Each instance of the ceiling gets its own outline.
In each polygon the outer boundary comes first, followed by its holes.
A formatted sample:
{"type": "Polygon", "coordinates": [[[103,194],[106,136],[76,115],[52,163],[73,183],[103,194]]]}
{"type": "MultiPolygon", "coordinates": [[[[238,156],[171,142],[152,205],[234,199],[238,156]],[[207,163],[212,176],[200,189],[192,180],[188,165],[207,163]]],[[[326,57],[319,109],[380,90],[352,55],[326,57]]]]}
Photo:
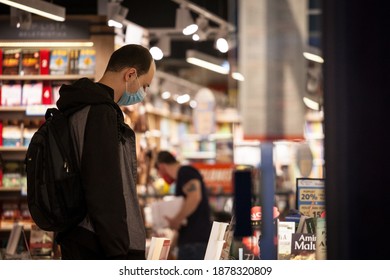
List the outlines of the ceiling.
{"type": "MultiPolygon", "coordinates": [[[[187,49],[194,49],[199,51],[216,57],[225,59],[231,57],[231,53],[236,51],[233,49],[224,55],[214,48],[214,42],[210,40],[200,42],[191,41],[193,39],[181,37],[171,41],[171,55],[168,57],[156,62],[158,69],[162,71],[176,75],[198,84],[217,88],[221,90],[228,82],[228,77],[190,64],[185,61],[185,53],[187,49]]],[[[146,28],[175,28],[176,9],[180,6],[173,0],[153,0],[145,1],[123,0],[120,4],[128,9],[127,20],[146,28]]],[[[194,0],[190,2],[206,10],[220,18],[232,24],[236,24],[236,4],[237,0],[194,0]]],[[[65,7],[67,15],[94,15],[99,13],[98,8],[98,0],[93,1],[89,0],[50,0],[49,2],[65,7]]],[[[0,14],[9,14],[9,7],[0,3],[0,14]]],[[[198,14],[191,12],[194,20],[198,14]]]]}

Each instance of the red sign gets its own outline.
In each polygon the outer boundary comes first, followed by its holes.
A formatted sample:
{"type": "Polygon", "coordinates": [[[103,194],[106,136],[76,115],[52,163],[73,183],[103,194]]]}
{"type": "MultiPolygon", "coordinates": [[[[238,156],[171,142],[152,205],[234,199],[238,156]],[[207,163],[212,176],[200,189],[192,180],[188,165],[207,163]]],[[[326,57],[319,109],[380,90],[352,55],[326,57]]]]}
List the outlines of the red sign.
{"type": "Polygon", "coordinates": [[[193,166],[199,170],[202,175],[205,182],[207,188],[211,189],[211,193],[226,193],[230,194],[233,190],[232,177],[233,179],[233,173],[235,165],[230,163],[222,163],[210,164],[200,163],[192,163],[193,166]]]}

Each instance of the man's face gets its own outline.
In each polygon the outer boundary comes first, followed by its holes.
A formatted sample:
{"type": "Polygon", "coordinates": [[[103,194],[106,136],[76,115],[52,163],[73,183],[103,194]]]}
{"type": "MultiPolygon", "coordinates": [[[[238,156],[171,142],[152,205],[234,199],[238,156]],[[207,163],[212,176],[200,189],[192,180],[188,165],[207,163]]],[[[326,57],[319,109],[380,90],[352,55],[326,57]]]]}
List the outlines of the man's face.
{"type": "Polygon", "coordinates": [[[167,171],[167,167],[166,164],[162,163],[160,163],[156,165],[157,169],[157,170],[160,177],[163,178],[166,183],[170,185],[171,184],[175,181],[174,178],[173,178],[169,175],[167,171]]]}

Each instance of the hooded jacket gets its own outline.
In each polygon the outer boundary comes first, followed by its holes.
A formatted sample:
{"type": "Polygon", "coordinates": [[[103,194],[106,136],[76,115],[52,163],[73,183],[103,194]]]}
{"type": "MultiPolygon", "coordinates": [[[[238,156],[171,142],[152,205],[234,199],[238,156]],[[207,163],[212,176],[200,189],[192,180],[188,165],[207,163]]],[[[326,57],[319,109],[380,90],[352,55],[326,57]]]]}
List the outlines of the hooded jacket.
{"type": "Polygon", "coordinates": [[[87,206],[87,217],[78,225],[88,231],[97,242],[91,242],[90,237],[71,234],[67,235],[78,243],[100,252],[108,258],[124,258],[133,252],[145,252],[145,230],[136,192],[137,172],[135,133],[124,121],[123,114],[120,108],[114,101],[114,90],[105,85],[93,82],[86,78],[82,78],[71,85],[63,85],[60,90],[60,96],[56,106],[62,111],[76,111],[70,118],[70,125],[80,168],[87,206]]]}

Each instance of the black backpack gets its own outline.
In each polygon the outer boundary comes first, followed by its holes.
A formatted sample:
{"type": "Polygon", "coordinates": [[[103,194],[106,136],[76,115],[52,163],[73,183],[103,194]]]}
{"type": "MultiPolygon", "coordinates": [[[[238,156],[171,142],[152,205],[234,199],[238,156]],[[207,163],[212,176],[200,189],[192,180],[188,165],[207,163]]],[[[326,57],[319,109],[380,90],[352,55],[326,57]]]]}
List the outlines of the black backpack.
{"type": "Polygon", "coordinates": [[[40,228],[47,231],[62,232],[67,230],[75,226],[85,218],[86,214],[86,206],[79,169],[76,158],[76,154],[71,137],[68,121],[71,112],[67,112],[63,113],[54,107],[46,110],[45,121],[34,134],[28,147],[25,160],[25,164],[27,176],[27,198],[29,210],[33,220],[40,228]]]}

